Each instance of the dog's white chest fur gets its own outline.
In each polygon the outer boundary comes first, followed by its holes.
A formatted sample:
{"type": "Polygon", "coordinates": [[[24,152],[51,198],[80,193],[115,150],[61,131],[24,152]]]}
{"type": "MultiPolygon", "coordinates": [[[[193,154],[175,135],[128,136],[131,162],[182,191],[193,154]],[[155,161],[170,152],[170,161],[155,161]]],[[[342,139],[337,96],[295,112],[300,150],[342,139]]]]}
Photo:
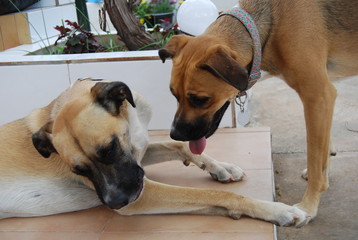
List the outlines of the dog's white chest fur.
{"type": "Polygon", "coordinates": [[[140,163],[146,151],[147,147],[149,143],[148,129],[147,128],[152,114],[150,105],[142,96],[137,93],[133,91],[133,95],[136,106],[136,108],[131,107],[133,106],[128,105],[127,110],[128,111],[129,129],[131,145],[134,150],[135,157],[139,163],[140,163]]]}

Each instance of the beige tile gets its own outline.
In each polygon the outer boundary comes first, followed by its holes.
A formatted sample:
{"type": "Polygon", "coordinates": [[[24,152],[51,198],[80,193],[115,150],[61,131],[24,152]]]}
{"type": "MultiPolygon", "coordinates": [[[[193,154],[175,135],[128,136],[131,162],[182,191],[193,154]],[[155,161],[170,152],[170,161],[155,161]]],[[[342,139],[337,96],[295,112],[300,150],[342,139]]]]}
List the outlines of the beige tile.
{"type": "Polygon", "coordinates": [[[98,233],[86,233],[64,232],[0,232],[0,239],[7,240],[20,240],[18,239],[27,240],[50,240],[48,239],[55,240],[79,240],[83,239],[88,240],[95,240],[99,239],[100,234],[98,233]]]}
{"type": "Polygon", "coordinates": [[[102,230],[114,213],[114,212],[104,207],[98,207],[92,209],[81,211],[49,216],[44,217],[28,218],[15,218],[5,219],[0,221],[0,231],[79,231],[98,232],[102,230]]]}
{"type": "Polygon", "coordinates": [[[216,158],[221,161],[236,163],[244,169],[272,169],[271,158],[271,153],[270,132],[239,132],[223,133],[217,132],[220,134],[215,134],[207,140],[207,151],[206,153],[216,158]]]}
{"type": "Polygon", "coordinates": [[[188,215],[148,215],[124,216],[116,214],[105,229],[105,232],[137,232],[135,233],[152,232],[208,232],[212,233],[217,232],[272,232],[273,228],[272,224],[266,222],[243,217],[239,220],[234,220],[228,217],[210,216],[188,215]]]}
{"type": "MultiPolygon", "coordinates": [[[[149,166],[145,168],[146,174],[149,178],[156,181],[174,185],[194,187],[219,189],[234,192],[242,195],[269,201],[273,200],[272,163],[271,165],[270,133],[267,128],[252,129],[221,129],[208,140],[206,153],[221,161],[234,163],[244,169],[246,176],[242,182],[223,184],[213,180],[208,172],[203,171],[193,164],[187,167],[179,161],[172,161],[149,166]],[[231,147],[241,141],[244,142],[241,147],[231,147]]],[[[162,141],[169,140],[168,131],[151,131],[150,136],[152,141],[162,141]]]]}
{"type": "MultiPolygon", "coordinates": [[[[220,129],[213,135],[207,139],[207,145],[205,151],[205,153],[221,161],[235,163],[245,170],[250,169],[272,169],[271,158],[271,137],[269,128],[249,128],[237,129],[229,128],[227,129],[220,129]]],[[[167,141],[171,140],[168,131],[150,131],[150,141],[167,141]]]]}
{"type": "Polygon", "coordinates": [[[102,234],[100,240],[117,240],[121,239],[132,240],[177,240],[181,239],[190,240],[237,240],[241,239],[250,240],[271,240],[273,239],[272,235],[264,232],[254,232],[256,233],[248,232],[217,232],[213,233],[203,232],[197,233],[199,232],[161,232],[159,233],[106,233],[102,234]]]}

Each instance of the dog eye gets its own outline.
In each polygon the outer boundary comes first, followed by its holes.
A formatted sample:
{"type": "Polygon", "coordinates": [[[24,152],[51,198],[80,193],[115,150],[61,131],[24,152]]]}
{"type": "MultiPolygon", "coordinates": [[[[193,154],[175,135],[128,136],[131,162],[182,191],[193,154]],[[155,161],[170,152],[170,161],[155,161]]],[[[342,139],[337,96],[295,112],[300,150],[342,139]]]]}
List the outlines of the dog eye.
{"type": "Polygon", "coordinates": [[[189,94],[189,101],[192,106],[195,107],[199,108],[203,107],[209,102],[210,98],[211,97],[199,97],[193,94],[189,94]]]}
{"type": "Polygon", "coordinates": [[[120,150],[118,137],[114,136],[113,135],[112,140],[107,146],[101,147],[98,148],[97,153],[98,157],[97,160],[102,163],[107,165],[111,164],[115,163],[114,162],[118,157],[118,156],[121,152],[120,150]]]}
{"type": "Polygon", "coordinates": [[[85,166],[75,165],[72,170],[75,174],[87,177],[89,177],[89,176],[91,173],[91,171],[89,167],[85,166]]]}

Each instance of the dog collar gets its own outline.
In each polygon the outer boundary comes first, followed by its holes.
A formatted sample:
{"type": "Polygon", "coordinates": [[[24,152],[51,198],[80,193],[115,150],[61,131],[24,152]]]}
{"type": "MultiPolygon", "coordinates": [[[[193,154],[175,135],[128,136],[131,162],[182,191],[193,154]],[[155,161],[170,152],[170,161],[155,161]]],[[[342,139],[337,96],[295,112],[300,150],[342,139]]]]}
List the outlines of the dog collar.
{"type": "MultiPolygon", "coordinates": [[[[229,15],[234,17],[238,19],[245,27],[249,33],[253,41],[254,45],[254,52],[253,61],[250,72],[248,86],[246,90],[243,93],[254,85],[261,76],[261,72],[260,68],[262,55],[261,44],[258,30],[254,21],[250,14],[245,11],[245,10],[238,7],[235,7],[231,9],[223,12],[218,18],[224,15],[229,15]]],[[[242,95],[241,92],[240,95],[242,95]]]]}

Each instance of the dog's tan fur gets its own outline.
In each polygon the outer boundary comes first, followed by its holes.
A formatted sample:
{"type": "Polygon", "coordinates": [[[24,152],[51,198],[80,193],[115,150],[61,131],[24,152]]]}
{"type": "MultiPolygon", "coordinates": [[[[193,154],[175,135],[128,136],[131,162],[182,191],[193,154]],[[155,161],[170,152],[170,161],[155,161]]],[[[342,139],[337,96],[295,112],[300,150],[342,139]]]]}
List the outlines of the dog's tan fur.
{"type": "Polygon", "coordinates": [[[141,166],[171,160],[180,160],[186,163],[191,162],[206,170],[216,179],[222,182],[239,181],[243,176],[243,171],[235,165],[219,162],[206,155],[193,155],[185,144],[181,142],[148,143],[147,126],[150,119],[150,109],[148,104],[139,94],[130,92],[127,88],[122,89],[124,84],[116,82],[95,82],[90,79],[78,81],[46,107],[35,110],[27,117],[0,127],[0,218],[41,216],[84,209],[99,205],[103,203],[124,215],[138,214],[179,213],[222,215],[238,219],[242,214],[276,223],[284,226],[293,225],[300,226],[306,223],[308,216],[298,208],[279,203],[256,200],[237,195],[233,193],[222,191],[171,186],[152,181],[140,174],[133,178],[129,184],[135,191],[128,194],[128,199],[125,203],[117,202],[113,203],[112,199],[122,195],[121,188],[117,189],[113,181],[121,186],[124,180],[133,176],[125,174],[134,167],[136,171],[132,174],[138,174],[141,166]],[[98,185],[97,176],[104,175],[105,180],[102,185],[98,185]],[[111,148],[106,148],[116,138],[120,140],[111,148]],[[119,155],[106,159],[107,155],[119,152],[119,155]],[[83,167],[90,169],[92,174],[84,173],[83,167]],[[121,172],[121,164],[128,163],[121,172]],[[143,189],[137,183],[144,181],[143,189]]]}
{"type": "MultiPolygon", "coordinates": [[[[328,179],[330,134],[334,105],[337,94],[331,80],[358,74],[358,49],[356,45],[358,41],[358,2],[354,0],[240,0],[240,7],[246,10],[254,19],[259,31],[263,50],[262,69],[274,75],[282,77],[299,95],[304,107],[307,135],[308,186],[302,200],[297,206],[308,213],[312,218],[316,216],[321,194],[329,187],[328,179]]],[[[246,29],[238,20],[230,16],[223,16],[218,19],[199,37],[177,36],[173,37],[159,53],[163,61],[169,57],[173,59],[173,67],[170,86],[179,103],[173,126],[178,122],[194,122],[199,118],[205,118],[209,123],[215,113],[225,102],[230,101],[237,95],[238,90],[230,83],[248,80],[240,79],[234,74],[225,73],[225,68],[232,67],[228,65],[229,60],[235,62],[236,66],[248,67],[253,57],[252,41],[246,29]],[[210,101],[201,108],[195,108],[190,103],[189,94],[201,97],[209,97],[210,101]],[[225,79],[213,75],[211,71],[207,71],[208,67],[216,72],[223,73],[225,79]]],[[[180,133],[181,129],[177,126],[176,132],[180,133]]],[[[179,140],[192,140],[184,137],[179,140]]]]}

